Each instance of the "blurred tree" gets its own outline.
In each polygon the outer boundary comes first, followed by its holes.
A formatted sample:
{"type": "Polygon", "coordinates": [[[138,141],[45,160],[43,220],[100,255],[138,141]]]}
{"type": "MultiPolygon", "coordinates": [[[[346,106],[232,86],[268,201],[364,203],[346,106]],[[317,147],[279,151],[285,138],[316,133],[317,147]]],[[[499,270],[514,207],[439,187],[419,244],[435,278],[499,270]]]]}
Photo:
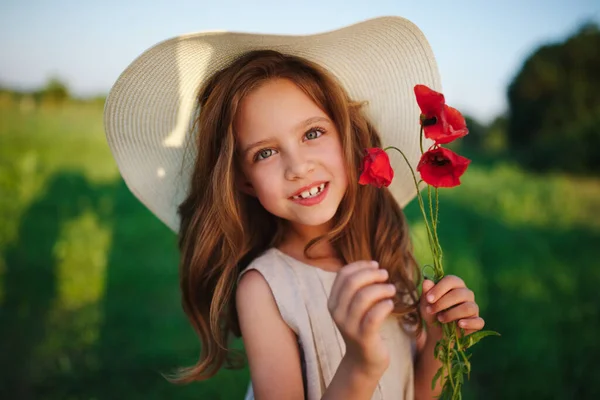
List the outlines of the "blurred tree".
{"type": "Polygon", "coordinates": [[[506,115],[500,115],[495,118],[489,125],[486,130],[484,142],[481,144],[484,150],[490,153],[497,154],[506,151],[507,140],[506,135],[508,119],[507,119],[506,115]]]}
{"type": "Polygon", "coordinates": [[[578,32],[563,43],[547,45],[540,48],[526,60],[522,68],[508,88],[509,118],[507,130],[509,145],[526,165],[538,170],[560,170],[577,173],[600,172],[598,157],[595,152],[600,143],[600,60],[600,30],[597,25],[590,23],[582,26],[578,32]]]}
{"type": "Polygon", "coordinates": [[[462,145],[475,149],[480,149],[482,141],[486,132],[487,127],[482,124],[478,121],[472,117],[468,115],[464,115],[467,126],[469,130],[469,134],[462,139],[462,145]]]}
{"type": "Polygon", "coordinates": [[[13,93],[9,90],[0,86],[0,107],[8,107],[12,105],[14,97],[13,93]]]}
{"type": "Polygon", "coordinates": [[[37,92],[36,93],[36,100],[44,104],[56,105],[60,105],[70,98],[70,93],[66,84],[58,78],[53,77],[48,80],[44,88],[37,92]]]}
{"type": "Polygon", "coordinates": [[[466,151],[471,158],[475,156],[487,158],[491,160],[503,155],[506,149],[506,132],[507,116],[503,114],[498,116],[487,125],[483,124],[469,115],[465,115],[465,119],[469,130],[469,134],[460,140],[454,142],[449,145],[452,149],[459,151],[466,151]]]}

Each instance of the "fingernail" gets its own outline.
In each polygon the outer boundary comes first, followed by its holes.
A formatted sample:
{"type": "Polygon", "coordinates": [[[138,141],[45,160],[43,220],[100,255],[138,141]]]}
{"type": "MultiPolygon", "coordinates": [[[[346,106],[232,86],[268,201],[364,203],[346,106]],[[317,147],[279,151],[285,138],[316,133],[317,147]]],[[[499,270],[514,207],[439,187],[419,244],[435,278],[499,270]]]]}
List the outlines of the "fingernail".
{"type": "Polygon", "coordinates": [[[459,326],[464,328],[466,326],[466,322],[462,321],[460,321],[459,324],[459,326]]]}
{"type": "Polygon", "coordinates": [[[378,262],[373,260],[372,262],[371,260],[371,265],[374,267],[378,267],[379,263],[378,265],[378,262]]]}
{"type": "Polygon", "coordinates": [[[427,306],[426,308],[426,312],[431,314],[432,310],[432,307],[431,306],[427,306]]]}
{"type": "Polygon", "coordinates": [[[429,294],[428,296],[427,294],[427,299],[430,303],[434,301],[434,296],[433,294],[429,294]]]}
{"type": "Polygon", "coordinates": [[[439,315],[437,319],[441,322],[443,322],[443,318],[444,319],[442,315],[439,315]]]}

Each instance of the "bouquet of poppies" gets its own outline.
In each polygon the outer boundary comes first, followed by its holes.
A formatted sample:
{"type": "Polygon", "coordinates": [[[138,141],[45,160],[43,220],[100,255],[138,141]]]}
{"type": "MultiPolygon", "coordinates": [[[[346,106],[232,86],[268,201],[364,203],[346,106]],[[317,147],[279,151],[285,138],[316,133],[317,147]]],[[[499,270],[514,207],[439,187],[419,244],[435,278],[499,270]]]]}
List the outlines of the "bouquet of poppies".
{"type": "MultiPolygon", "coordinates": [[[[416,169],[422,179],[417,180],[417,176],[403,152],[395,146],[389,146],[384,149],[376,148],[367,149],[363,161],[359,184],[370,184],[378,187],[389,186],[393,178],[393,172],[386,151],[390,149],[398,151],[403,157],[411,171],[416,188],[418,201],[424,220],[433,259],[433,266],[425,265],[423,275],[435,283],[439,282],[444,275],[442,263],[442,250],[437,233],[439,201],[438,188],[450,188],[460,185],[460,178],[467,169],[471,161],[442,146],[466,135],[468,131],[465,120],[459,111],[445,104],[444,95],[423,85],[416,85],[414,89],[416,100],[421,110],[420,121],[420,137],[421,157],[416,169]],[[427,186],[428,208],[418,187],[424,182],[427,186]],[[423,146],[423,136],[434,141],[433,145],[424,152],[423,146]],[[430,275],[425,273],[425,266],[431,269],[430,275]]],[[[441,377],[442,391],[439,399],[461,399],[461,387],[464,381],[464,375],[469,376],[471,369],[469,358],[465,351],[486,336],[499,334],[493,331],[478,331],[466,336],[461,328],[454,322],[442,324],[443,337],[435,346],[434,356],[443,364],[432,380],[432,389],[436,387],[436,383],[441,377]]]]}

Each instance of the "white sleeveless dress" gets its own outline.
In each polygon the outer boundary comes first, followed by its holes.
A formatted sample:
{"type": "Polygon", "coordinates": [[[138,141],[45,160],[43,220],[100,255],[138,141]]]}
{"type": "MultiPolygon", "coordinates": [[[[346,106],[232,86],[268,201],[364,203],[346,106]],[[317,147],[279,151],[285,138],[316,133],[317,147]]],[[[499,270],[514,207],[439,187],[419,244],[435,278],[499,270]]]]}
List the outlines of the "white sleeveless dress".
{"type": "MultiPolygon", "coordinates": [[[[345,352],[345,343],[327,308],[328,296],[337,273],[323,270],[297,260],[275,248],[271,248],[251,262],[238,279],[249,270],[256,270],[263,275],[272,292],[282,318],[297,336],[301,354],[306,400],[320,400],[332,379],[345,352]]],[[[416,348],[415,342],[402,328],[395,318],[389,317],[382,326],[382,334],[387,343],[391,356],[390,366],[382,376],[371,400],[392,400],[413,399],[414,374],[413,369],[416,348]]],[[[251,383],[245,400],[253,400],[251,383]]]]}

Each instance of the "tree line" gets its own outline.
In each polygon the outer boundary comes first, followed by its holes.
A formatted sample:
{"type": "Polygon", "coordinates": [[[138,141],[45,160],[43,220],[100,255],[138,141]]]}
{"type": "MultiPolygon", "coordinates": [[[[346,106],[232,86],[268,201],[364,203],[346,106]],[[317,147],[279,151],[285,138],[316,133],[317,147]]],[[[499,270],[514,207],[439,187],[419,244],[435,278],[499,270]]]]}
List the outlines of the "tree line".
{"type": "Polygon", "coordinates": [[[41,88],[33,90],[17,90],[0,86],[0,105],[11,104],[17,103],[22,105],[26,103],[26,107],[42,107],[46,106],[59,107],[69,103],[96,103],[103,104],[105,100],[105,96],[99,96],[88,98],[77,98],[73,96],[65,81],[57,77],[51,77],[41,88]]]}
{"type": "MultiPolygon", "coordinates": [[[[500,154],[515,159],[527,168],[540,172],[557,171],[578,174],[600,174],[600,157],[596,151],[600,146],[600,29],[596,23],[586,23],[574,34],[562,42],[541,46],[528,57],[507,88],[508,110],[485,126],[473,118],[466,116],[470,133],[464,140],[463,146],[472,149],[474,153],[496,156],[500,154]]],[[[41,105],[60,106],[68,102],[83,101],[73,98],[66,84],[58,78],[51,78],[42,89],[30,92],[21,92],[0,88],[0,104],[26,100],[35,107],[41,105]]],[[[84,100],[103,104],[105,97],[84,100]]]]}
{"type": "Polygon", "coordinates": [[[467,117],[470,133],[464,143],[477,152],[492,153],[503,152],[529,169],[540,172],[555,171],[587,175],[600,173],[600,157],[596,151],[600,146],[600,30],[597,24],[587,22],[576,33],[562,42],[545,45],[539,48],[528,57],[507,88],[508,109],[506,114],[498,117],[489,125],[483,125],[471,118],[467,117]]]}

